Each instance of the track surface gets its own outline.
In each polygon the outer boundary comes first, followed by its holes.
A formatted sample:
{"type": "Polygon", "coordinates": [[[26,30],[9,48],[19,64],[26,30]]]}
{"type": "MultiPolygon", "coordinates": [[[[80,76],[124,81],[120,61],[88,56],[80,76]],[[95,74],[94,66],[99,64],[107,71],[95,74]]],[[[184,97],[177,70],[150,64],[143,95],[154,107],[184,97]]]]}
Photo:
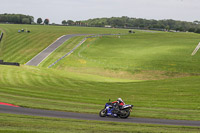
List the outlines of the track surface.
{"type": "MultiPolygon", "coordinates": [[[[119,122],[138,123],[154,124],[165,125],[172,125],[191,126],[199,126],[200,128],[200,121],[195,121],[177,120],[173,120],[159,119],[141,118],[137,118],[129,117],[128,119],[112,118],[107,117],[103,118],[99,117],[98,114],[88,114],[76,113],[68,112],[52,111],[48,110],[34,109],[18,107],[14,107],[10,106],[0,105],[0,113],[19,114],[37,116],[49,117],[64,118],[76,119],[87,120],[91,120],[104,121],[119,122]]],[[[134,114],[134,111],[133,112],[134,114]]]]}
{"type": "Polygon", "coordinates": [[[90,34],[72,34],[70,35],[65,35],[59,38],[53,43],[37,55],[29,61],[26,63],[26,65],[37,66],[46,58],[55,50],[66,41],[71,38],[77,36],[81,36],[92,35],[90,34]]]}

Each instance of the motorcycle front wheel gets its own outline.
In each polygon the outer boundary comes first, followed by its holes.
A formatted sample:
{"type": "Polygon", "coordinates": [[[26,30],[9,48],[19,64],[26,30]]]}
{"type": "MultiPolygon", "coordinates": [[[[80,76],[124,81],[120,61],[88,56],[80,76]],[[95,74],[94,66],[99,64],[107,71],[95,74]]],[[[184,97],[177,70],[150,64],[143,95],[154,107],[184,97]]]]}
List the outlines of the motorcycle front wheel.
{"type": "Polygon", "coordinates": [[[130,110],[122,110],[120,114],[119,113],[119,117],[124,119],[129,117],[130,113],[130,110]]]}
{"type": "Polygon", "coordinates": [[[106,113],[107,113],[105,109],[103,109],[99,112],[99,116],[102,117],[106,117],[106,113]]]}

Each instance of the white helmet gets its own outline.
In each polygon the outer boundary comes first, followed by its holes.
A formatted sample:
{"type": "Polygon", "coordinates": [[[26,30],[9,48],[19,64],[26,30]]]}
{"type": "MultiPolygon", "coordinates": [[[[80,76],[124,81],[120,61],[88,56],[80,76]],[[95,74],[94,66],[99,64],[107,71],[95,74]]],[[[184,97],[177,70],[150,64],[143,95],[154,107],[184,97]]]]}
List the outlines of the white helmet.
{"type": "Polygon", "coordinates": [[[117,101],[122,102],[124,101],[120,98],[118,98],[117,101]]]}

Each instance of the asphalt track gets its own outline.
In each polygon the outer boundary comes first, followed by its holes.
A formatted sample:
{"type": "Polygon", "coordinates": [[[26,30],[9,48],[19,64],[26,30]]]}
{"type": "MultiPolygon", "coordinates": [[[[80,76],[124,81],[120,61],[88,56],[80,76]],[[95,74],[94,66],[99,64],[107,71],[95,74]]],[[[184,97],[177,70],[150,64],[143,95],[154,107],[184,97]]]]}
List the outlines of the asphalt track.
{"type": "MultiPolygon", "coordinates": [[[[71,119],[90,120],[102,121],[117,122],[121,122],[134,123],[149,124],[168,125],[172,125],[189,126],[193,126],[200,127],[200,121],[196,121],[178,120],[174,120],[160,119],[142,118],[138,118],[130,117],[126,119],[114,118],[110,117],[106,117],[102,118],[98,116],[98,111],[97,114],[92,114],[74,113],[70,112],[52,111],[48,110],[34,109],[18,107],[8,106],[4,105],[0,105],[0,113],[17,114],[24,115],[39,116],[46,117],[65,118],[71,119]]],[[[131,112],[134,113],[134,112],[135,111],[131,112]]]]}
{"type": "Polygon", "coordinates": [[[61,45],[68,40],[73,37],[78,36],[82,36],[91,35],[93,34],[73,34],[69,35],[66,35],[62,36],[59,38],[53,43],[45,49],[38,54],[36,56],[26,63],[26,65],[35,66],[37,66],[46,58],[61,45]]]}

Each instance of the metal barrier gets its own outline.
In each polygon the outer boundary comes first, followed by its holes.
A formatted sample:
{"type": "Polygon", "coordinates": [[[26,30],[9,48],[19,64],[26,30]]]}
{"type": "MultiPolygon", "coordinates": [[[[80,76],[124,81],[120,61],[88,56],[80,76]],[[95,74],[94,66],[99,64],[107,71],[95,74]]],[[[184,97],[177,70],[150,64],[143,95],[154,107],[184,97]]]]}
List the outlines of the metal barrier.
{"type": "Polygon", "coordinates": [[[0,39],[0,43],[3,37],[3,32],[1,32],[0,39]]]}
{"type": "Polygon", "coordinates": [[[0,65],[7,65],[20,66],[20,64],[15,62],[5,62],[2,60],[0,60],[0,65]]]}

